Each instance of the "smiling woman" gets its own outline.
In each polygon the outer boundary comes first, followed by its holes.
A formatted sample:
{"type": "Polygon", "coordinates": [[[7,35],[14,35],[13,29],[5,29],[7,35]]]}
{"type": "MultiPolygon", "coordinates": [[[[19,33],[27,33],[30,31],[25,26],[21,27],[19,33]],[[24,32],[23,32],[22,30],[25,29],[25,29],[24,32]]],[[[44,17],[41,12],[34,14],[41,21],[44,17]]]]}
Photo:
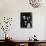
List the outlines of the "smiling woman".
{"type": "Polygon", "coordinates": [[[36,8],[40,7],[43,3],[43,0],[29,0],[29,1],[32,6],[32,7],[36,8]]]}

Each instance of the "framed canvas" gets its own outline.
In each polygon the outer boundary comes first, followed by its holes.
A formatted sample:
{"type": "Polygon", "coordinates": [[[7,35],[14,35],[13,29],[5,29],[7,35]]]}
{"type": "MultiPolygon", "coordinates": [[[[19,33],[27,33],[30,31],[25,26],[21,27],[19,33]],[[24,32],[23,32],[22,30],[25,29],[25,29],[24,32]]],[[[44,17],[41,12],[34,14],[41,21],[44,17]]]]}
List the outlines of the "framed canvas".
{"type": "Polygon", "coordinates": [[[32,12],[21,12],[20,16],[21,15],[20,19],[21,17],[20,21],[20,24],[21,28],[32,28],[32,12]]]}

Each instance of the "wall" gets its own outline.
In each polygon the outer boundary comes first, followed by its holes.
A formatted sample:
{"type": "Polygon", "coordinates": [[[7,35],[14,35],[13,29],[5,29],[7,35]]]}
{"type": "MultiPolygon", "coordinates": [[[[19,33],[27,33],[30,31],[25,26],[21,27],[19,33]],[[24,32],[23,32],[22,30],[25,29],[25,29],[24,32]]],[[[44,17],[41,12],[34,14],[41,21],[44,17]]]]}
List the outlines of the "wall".
{"type": "MultiPolygon", "coordinates": [[[[45,29],[46,25],[45,27],[46,22],[45,24],[46,19],[45,21],[46,12],[46,8],[45,7],[35,8],[31,7],[28,0],[0,0],[0,19],[4,17],[4,16],[8,17],[12,17],[13,18],[12,22],[13,20],[12,25],[10,31],[7,32],[11,34],[9,35],[11,35],[15,38],[14,39],[16,38],[18,40],[26,40],[30,38],[28,37],[32,37],[35,33],[37,35],[37,39],[42,40],[46,40],[45,36],[46,38],[45,34],[46,34],[45,32],[46,28],[45,29]],[[30,29],[21,29],[20,26],[20,13],[22,12],[32,12],[32,17],[33,21],[32,19],[33,23],[32,22],[33,27],[30,29]]],[[[0,35],[2,35],[2,32],[4,35],[3,31],[0,31],[0,35]]],[[[4,39],[4,37],[0,36],[0,39],[4,39]]]]}

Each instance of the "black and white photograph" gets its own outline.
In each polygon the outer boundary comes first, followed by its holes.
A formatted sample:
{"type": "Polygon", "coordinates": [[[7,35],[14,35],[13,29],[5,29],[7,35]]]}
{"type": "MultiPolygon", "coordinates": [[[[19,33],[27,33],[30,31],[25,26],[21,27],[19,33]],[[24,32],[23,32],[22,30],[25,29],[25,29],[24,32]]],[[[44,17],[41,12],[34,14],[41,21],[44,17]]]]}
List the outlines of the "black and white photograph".
{"type": "Polygon", "coordinates": [[[21,21],[20,25],[21,23],[21,28],[32,28],[32,13],[30,12],[21,12],[21,21]]]}

